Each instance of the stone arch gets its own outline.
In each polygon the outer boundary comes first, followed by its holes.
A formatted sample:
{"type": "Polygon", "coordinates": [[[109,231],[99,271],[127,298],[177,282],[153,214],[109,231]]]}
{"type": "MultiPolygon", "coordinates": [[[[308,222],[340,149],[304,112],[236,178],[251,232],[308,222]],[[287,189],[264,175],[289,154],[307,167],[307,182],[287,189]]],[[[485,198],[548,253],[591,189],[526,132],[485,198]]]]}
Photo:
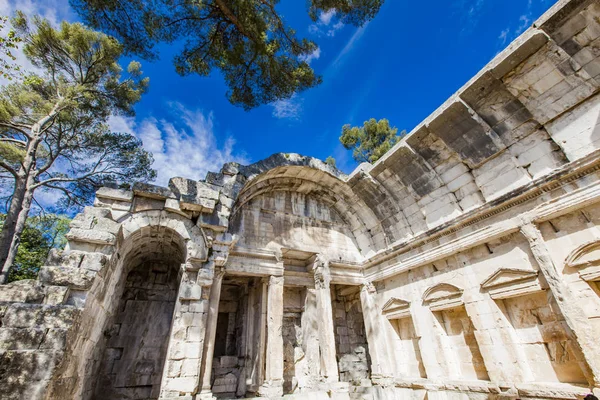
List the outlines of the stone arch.
{"type": "Polygon", "coordinates": [[[450,308],[459,306],[463,304],[462,298],[463,290],[449,283],[439,283],[432,286],[425,291],[422,298],[423,299],[423,303],[429,306],[431,310],[436,310],[450,308]]]}
{"type": "MultiPolygon", "coordinates": [[[[258,197],[276,192],[291,192],[313,197],[335,211],[349,228],[352,233],[353,239],[356,245],[361,251],[363,255],[375,247],[374,242],[375,230],[378,226],[379,219],[371,209],[360,197],[355,194],[347,183],[329,171],[305,165],[292,165],[290,166],[278,166],[251,176],[240,192],[232,211],[231,221],[235,221],[236,217],[245,206],[258,197]]],[[[233,222],[230,226],[230,233],[236,233],[237,226],[233,222]]]]}
{"type": "MultiPolygon", "coordinates": [[[[189,219],[174,213],[162,210],[151,210],[149,211],[144,211],[124,216],[121,222],[121,228],[118,235],[119,239],[119,243],[127,243],[128,239],[137,233],[142,231],[150,227],[158,227],[168,229],[178,234],[184,244],[185,254],[184,262],[189,263],[201,262],[206,261],[207,257],[208,242],[201,228],[197,226],[189,219]]],[[[125,250],[122,245],[117,248],[117,253],[121,253],[125,250]]]]}
{"type": "Polygon", "coordinates": [[[86,372],[80,385],[86,392],[83,398],[129,398],[131,390],[148,399],[158,398],[167,358],[174,312],[179,288],[183,275],[181,265],[199,263],[207,259],[207,245],[202,230],[191,221],[179,215],[166,211],[150,210],[126,215],[121,219],[114,252],[103,274],[96,278],[97,282],[88,295],[82,325],[89,334],[89,343],[80,343],[81,348],[72,348],[73,359],[71,363],[86,372]]]}
{"type": "Polygon", "coordinates": [[[600,265],[600,240],[596,240],[594,241],[586,242],[586,243],[578,247],[574,250],[566,257],[565,261],[565,265],[572,268],[578,268],[594,266],[600,265]]]}

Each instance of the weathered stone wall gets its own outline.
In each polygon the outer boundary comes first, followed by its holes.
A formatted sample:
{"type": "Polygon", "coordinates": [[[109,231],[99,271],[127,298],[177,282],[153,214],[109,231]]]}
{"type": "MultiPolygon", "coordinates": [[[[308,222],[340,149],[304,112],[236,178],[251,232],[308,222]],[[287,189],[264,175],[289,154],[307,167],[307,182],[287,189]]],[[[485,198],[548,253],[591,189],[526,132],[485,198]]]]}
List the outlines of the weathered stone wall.
{"type": "MultiPolygon", "coordinates": [[[[37,280],[6,285],[0,292],[0,398],[60,398],[89,399],[114,347],[104,333],[111,332],[132,269],[154,261],[177,260],[177,287],[166,347],[153,346],[153,373],[139,372],[139,384],[151,382],[150,396],[162,399],[197,400],[212,397],[211,389],[224,395],[282,396],[284,391],[308,398],[495,399],[574,399],[592,390],[600,392],[600,349],[597,345],[600,316],[600,124],[600,4],[595,0],[562,0],[374,165],[363,164],[347,177],[319,160],[292,154],[277,154],[251,165],[225,164],[219,173],[209,173],[203,182],[174,177],[166,187],[135,183],[131,191],[101,188],[94,204],[73,220],[66,249],[53,255],[37,280]],[[155,390],[159,358],[165,360],[159,390],[155,390]],[[227,287],[237,286],[235,296],[227,287]]],[[[131,342],[143,349],[139,335],[131,342]]],[[[164,338],[167,316],[158,336],[164,338]]]]}
{"type": "Polygon", "coordinates": [[[345,293],[343,285],[336,288],[332,288],[332,304],[334,319],[336,351],[337,355],[340,381],[349,382],[354,385],[359,386],[370,378],[370,364],[366,334],[360,301],[360,295],[357,287],[349,293],[345,293]]]}
{"type": "Polygon", "coordinates": [[[158,398],[174,308],[177,295],[179,265],[175,259],[175,265],[157,262],[142,263],[130,271],[126,279],[125,287],[116,311],[105,332],[106,343],[95,386],[95,399],[114,398],[158,398]]]}
{"type": "Polygon", "coordinates": [[[283,247],[317,253],[326,253],[332,259],[343,258],[349,261],[355,261],[361,258],[352,231],[336,210],[329,205],[323,200],[313,196],[287,191],[281,191],[258,196],[249,201],[233,218],[231,223],[234,231],[242,233],[238,242],[238,246],[260,249],[277,250],[283,247]]]}

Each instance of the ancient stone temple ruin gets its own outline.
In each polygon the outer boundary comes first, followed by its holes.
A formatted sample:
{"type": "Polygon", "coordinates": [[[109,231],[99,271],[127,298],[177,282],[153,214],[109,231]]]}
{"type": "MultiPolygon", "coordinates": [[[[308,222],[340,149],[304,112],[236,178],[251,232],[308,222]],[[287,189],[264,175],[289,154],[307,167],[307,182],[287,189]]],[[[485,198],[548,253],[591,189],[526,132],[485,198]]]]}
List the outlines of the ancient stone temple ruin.
{"type": "Polygon", "coordinates": [[[292,154],[277,154],[249,166],[230,163],[201,181],[173,177],[166,187],[135,183],[130,191],[101,187],[94,203],[72,221],[66,249],[53,253],[36,281],[22,281],[0,287],[0,399],[192,399],[260,397],[302,399],[575,399],[600,387],[600,1],[561,1],[374,165],[363,164],[347,177],[319,160],[292,154]]]}

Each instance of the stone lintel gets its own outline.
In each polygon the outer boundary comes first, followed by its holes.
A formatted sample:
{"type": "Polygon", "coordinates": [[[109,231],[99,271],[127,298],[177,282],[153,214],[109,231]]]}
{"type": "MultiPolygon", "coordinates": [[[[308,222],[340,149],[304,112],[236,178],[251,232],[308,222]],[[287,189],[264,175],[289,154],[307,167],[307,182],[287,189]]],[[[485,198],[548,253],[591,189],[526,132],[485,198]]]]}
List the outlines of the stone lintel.
{"type": "Polygon", "coordinates": [[[127,202],[131,202],[133,199],[133,192],[128,190],[118,189],[106,187],[100,187],[96,192],[96,197],[100,198],[120,201],[127,202]]]}
{"type": "Polygon", "coordinates": [[[170,189],[156,185],[151,184],[147,183],[137,182],[133,184],[133,192],[136,196],[145,197],[162,200],[169,198],[177,199],[175,195],[170,189]]]}

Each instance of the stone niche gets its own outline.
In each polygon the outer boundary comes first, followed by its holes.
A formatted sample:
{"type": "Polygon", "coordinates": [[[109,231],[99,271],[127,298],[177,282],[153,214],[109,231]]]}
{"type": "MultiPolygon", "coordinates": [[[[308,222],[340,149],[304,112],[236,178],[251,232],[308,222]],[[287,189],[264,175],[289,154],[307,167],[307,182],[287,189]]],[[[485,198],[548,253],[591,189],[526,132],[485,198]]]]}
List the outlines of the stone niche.
{"type": "Polygon", "coordinates": [[[545,282],[540,282],[538,271],[506,268],[501,268],[482,283],[482,291],[487,291],[494,300],[514,330],[518,342],[517,347],[524,352],[528,366],[534,380],[540,382],[554,382],[578,384],[585,384],[587,381],[573,351],[575,344],[566,332],[564,319],[558,316],[552,309],[551,304],[554,300],[547,295],[545,282]]]}
{"type": "Polygon", "coordinates": [[[284,363],[283,380],[283,389],[285,395],[309,390],[315,387],[319,378],[319,341],[317,327],[315,290],[310,288],[300,287],[284,287],[283,304],[283,326],[282,331],[284,351],[283,358],[284,363]]]}
{"type": "Polygon", "coordinates": [[[212,393],[219,398],[232,398],[246,394],[246,379],[244,374],[246,370],[246,340],[244,327],[248,313],[248,295],[250,280],[246,278],[230,278],[225,280],[222,285],[217,321],[212,369],[212,393]]]}
{"type": "Polygon", "coordinates": [[[438,284],[428,289],[423,296],[423,303],[428,306],[433,314],[433,329],[436,339],[437,353],[439,364],[444,366],[446,377],[461,380],[490,380],[475,335],[475,331],[470,318],[466,311],[462,298],[463,290],[450,284],[438,284]]]}
{"type": "Polygon", "coordinates": [[[339,378],[341,382],[349,382],[355,385],[361,385],[363,381],[370,378],[371,366],[360,296],[360,290],[358,286],[340,285],[332,285],[332,305],[334,322],[336,349],[339,372],[339,378]]]}
{"type": "Polygon", "coordinates": [[[384,306],[382,310],[383,315],[387,318],[393,329],[396,334],[392,339],[394,346],[396,365],[396,370],[400,376],[406,377],[427,378],[419,346],[420,337],[417,336],[412,318],[410,312],[410,303],[402,299],[395,298],[391,298],[384,306]]]}
{"type": "Polygon", "coordinates": [[[150,228],[147,232],[141,233],[133,238],[134,244],[125,261],[125,278],[120,297],[104,330],[105,344],[98,371],[93,398],[98,400],[110,398],[121,399],[158,399],[159,392],[180,278],[180,266],[183,261],[183,245],[176,240],[168,229],[150,228]]]}

